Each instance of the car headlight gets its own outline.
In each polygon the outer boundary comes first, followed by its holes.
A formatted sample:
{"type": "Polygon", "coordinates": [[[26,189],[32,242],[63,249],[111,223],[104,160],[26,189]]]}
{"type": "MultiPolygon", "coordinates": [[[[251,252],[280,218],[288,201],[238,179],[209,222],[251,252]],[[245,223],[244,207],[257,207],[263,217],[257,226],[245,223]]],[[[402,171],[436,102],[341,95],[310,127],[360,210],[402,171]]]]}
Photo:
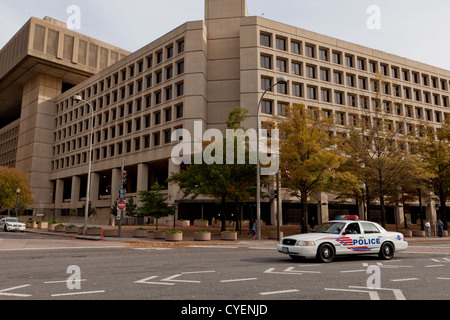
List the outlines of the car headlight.
{"type": "Polygon", "coordinates": [[[302,241],[297,241],[296,245],[299,246],[315,246],[315,243],[314,242],[302,241]]]}

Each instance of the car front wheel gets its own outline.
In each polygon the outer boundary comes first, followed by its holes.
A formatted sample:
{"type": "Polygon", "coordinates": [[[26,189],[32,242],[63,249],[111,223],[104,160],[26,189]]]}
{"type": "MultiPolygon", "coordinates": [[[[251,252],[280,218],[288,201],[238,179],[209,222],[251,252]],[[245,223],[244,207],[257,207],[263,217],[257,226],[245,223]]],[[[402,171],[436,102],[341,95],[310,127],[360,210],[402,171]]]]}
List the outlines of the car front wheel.
{"type": "Polygon", "coordinates": [[[319,248],[317,254],[317,259],[321,262],[325,263],[329,263],[333,261],[335,257],[335,252],[333,246],[330,244],[322,244],[319,248]]]}
{"type": "Polygon", "coordinates": [[[388,243],[384,243],[381,247],[381,249],[379,253],[379,257],[385,260],[391,260],[394,256],[394,251],[395,251],[394,247],[391,243],[387,242],[388,243]]]}

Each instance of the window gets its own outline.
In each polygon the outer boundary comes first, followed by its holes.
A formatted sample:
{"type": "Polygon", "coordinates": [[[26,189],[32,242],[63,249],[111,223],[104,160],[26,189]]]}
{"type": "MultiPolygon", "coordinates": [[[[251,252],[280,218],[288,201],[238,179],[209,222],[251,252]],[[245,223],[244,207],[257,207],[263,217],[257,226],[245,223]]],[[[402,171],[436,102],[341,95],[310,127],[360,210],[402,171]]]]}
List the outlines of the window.
{"type": "Polygon", "coordinates": [[[328,50],[323,48],[320,48],[319,51],[319,59],[325,61],[329,61],[328,54],[328,50]]]}
{"type": "Polygon", "coordinates": [[[307,65],[306,68],[306,75],[308,78],[312,78],[315,79],[316,77],[316,68],[315,66],[307,65]]]}
{"type": "Polygon", "coordinates": [[[185,48],[185,41],[183,40],[181,40],[177,42],[178,53],[180,53],[184,52],[185,48]]]}
{"type": "Polygon", "coordinates": [[[308,98],[310,99],[317,100],[317,89],[316,87],[308,86],[307,91],[308,89],[308,98]]]}
{"type": "Polygon", "coordinates": [[[261,67],[264,68],[268,69],[272,69],[272,58],[269,56],[267,56],[261,55],[261,67]]]}
{"type": "Polygon", "coordinates": [[[333,59],[333,63],[337,64],[341,64],[342,63],[341,60],[341,53],[337,52],[333,52],[332,55],[333,59]]]}
{"type": "Polygon", "coordinates": [[[278,83],[277,85],[278,93],[284,94],[288,94],[287,89],[287,83],[278,83]]]}
{"type": "Polygon", "coordinates": [[[305,44],[305,50],[306,56],[311,58],[315,58],[315,47],[316,46],[307,44],[306,46],[305,44]]]}
{"type": "Polygon", "coordinates": [[[337,71],[334,71],[333,74],[334,82],[337,84],[343,84],[342,73],[337,71]]]}
{"type": "Polygon", "coordinates": [[[176,106],[176,118],[178,119],[183,117],[183,105],[180,105],[176,106]]]}
{"type": "Polygon", "coordinates": [[[361,58],[358,58],[357,61],[358,65],[358,69],[363,70],[363,71],[366,70],[365,59],[361,58]]]}
{"type": "Polygon", "coordinates": [[[167,51],[167,59],[168,59],[172,58],[174,54],[174,50],[173,46],[171,46],[166,49],[167,51]]]}
{"type": "Polygon", "coordinates": [[[184,95],[184,83],[179,83],[176,85],[177,91],[177,97],[184,95]]]}
{"type": "Polygon", "coordinates": [[[407,70],[402,70],[402,77],[404,81],[409,81],[409,71],[407,70]]]}
{"type": "Polygon", "coordinates": [[[301,63],[296,62],[292,62],[292,73],[296,75],[301,75],[301,63]]]}
{"type": "Polygon", "coordinates": [[[302,85],[297,83],[293,83],[292,86],[292,95],[298,97],[303,97],[303,94],[302,85]]]}
{"type": "Polygon", "coordinates": [[[353,69],[354,65],[354,60],[352,56],[350,56],[346,55],[345,60],[346,62],[346,66],[348,67],[352,67],[353,69]]]}
{"type": "Polygon", "coordinates": [[[264,90],[268,90],[271,91],[272,89],[271,90],[272,84],[272,79],[268,78],[267,78],[262,77],[261,80],[261,90],[266,91],[264,90]]]}
{"type": "Polygon", "coordinates": [[[286,43],[286,39],[282,38],[278,38],[277,36],[276,41],[276,48],[279,50],[286,51],[287,49],[286,43]]]}
{"type": "Polygon", "coordinates": [[[330,80],[329,74],[329,70],[327,69],[325,69],[321,68],[320,71],[320,80],[329,82],[330,80]]]}
{"type": "Polygon", "coordinates": [[[346,77],[347,86],[354,87],[356,86],[355,81],[355,77],[356,76],[352,75],[347,74],[346,77]]]}
{"type": "Polygon", "coordinates": [[[359,81],[359,85],[360,89],[368,90],[367,89],[367,79],[365,78],[361,78],[360,76],[359,81]]]}
{"type": "Polygon", "coordinates": [[[345,104],[344,103],[344,96],[342,92],[335,92],[335,103],[341,105],[345,104]]]}
{"type": "Polygon", "coordinates": [[[288,105],[285,103],[278,103],[278,115],[281,116],[286,116],[286,109],[288,105]]]}
{"type": "Polygon", "coordinates": [[[277,60],[277,70],[281,72],[287,72],[287,62],[286,60],[278,59],[277,60]]]}
{"type": "Polygon", "coordinates": [[[321,93],[322,101],[327,102],[331,102],[331,93],[329,89],[321,89],[321,93]]]}
{"type": "Polygon", "coordinates": [[[272,101],[263,100],[261,106],[261,112],[267,114],[272,114],[273,110],[273,105],[272,101]]]}
{"type": "Polygon", "coordinates": [[[347,97],[348,105],[352,107],[357,107],[356,102],[356,96],[352,94],[348,94],[347,97]]]}
{"type": "Polygon", "coordinates": [[[365,234],[369,234],[380,233],[380,231],[374,224],[365,222],[361,222],[361,225],[363,229],[365,234]]]}
{"type": "Polygon", "coordinates": [[[271,36],[266,34],[261,34],[260,37],[260,43],[262,46],[271,47],[271,36]]]}
{"type": "Polygon", "coordinates": [[[371,61],[369,61],[369,71],[373,73],[376,73],[377,71],[377,62],[371,61]]]}
{"type": "Polygon", "coordinates": [[[291,52],[295,54],[299,54],[300,56],[301,52],[301,44],[300,42],[292,41],[291,44],[291,52]]]}

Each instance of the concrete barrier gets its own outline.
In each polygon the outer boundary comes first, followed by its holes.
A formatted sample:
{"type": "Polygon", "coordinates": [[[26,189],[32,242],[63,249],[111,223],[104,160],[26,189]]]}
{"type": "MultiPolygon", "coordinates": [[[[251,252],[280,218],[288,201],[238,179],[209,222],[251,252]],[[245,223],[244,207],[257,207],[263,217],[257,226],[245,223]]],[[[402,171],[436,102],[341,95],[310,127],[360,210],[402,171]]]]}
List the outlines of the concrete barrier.
{"type": "Polygon", "coordinates": [[[412,232],[412,236],[417,237],[425,237],[426,234],[425,231],[417,230],[413,231],[412,232]]]}

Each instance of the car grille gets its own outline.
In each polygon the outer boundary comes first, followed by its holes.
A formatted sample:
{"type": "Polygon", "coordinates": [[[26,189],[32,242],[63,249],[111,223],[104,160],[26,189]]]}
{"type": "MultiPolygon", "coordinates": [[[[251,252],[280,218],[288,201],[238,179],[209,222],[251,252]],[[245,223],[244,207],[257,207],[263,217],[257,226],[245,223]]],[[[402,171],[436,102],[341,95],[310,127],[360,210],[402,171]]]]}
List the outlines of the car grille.
{"type": "Polygon", "coordinates": [[[296,244],[297,240],[293,239],[284,239],[283,242],[284,245],[294,246],[296,244]]]}

